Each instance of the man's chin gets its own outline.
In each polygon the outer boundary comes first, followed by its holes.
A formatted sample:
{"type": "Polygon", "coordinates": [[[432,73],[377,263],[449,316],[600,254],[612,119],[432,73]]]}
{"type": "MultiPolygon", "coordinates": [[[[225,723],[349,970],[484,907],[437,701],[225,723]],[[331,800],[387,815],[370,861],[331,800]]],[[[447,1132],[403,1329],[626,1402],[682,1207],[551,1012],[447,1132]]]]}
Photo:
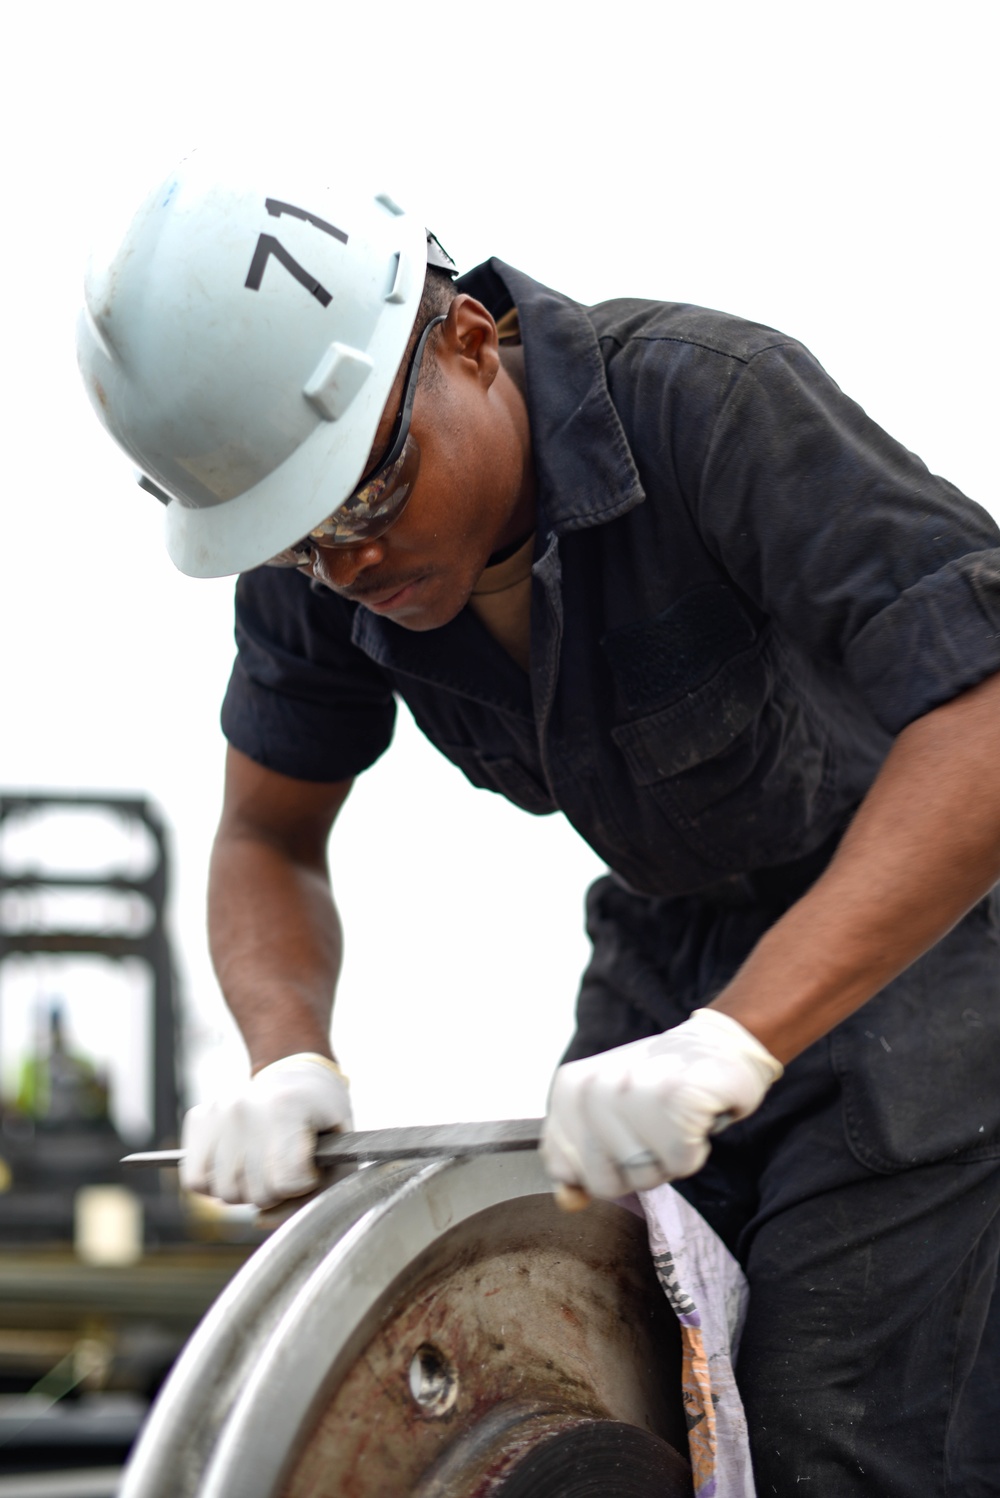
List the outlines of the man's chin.
{"type": "Polygon", "coordinates": [[[437,578],[428,577],[421,580],[410,589],[404,590],[402,596],[391,598],[378,606],[366,605],[371,611],[412,632],[427,632],[443,627],[455,619],[465,606],[471,593],[471,587],[467,592],[451,589],[444,593],[437,578]]]}
{"type": "Polygon", "coordinates": [[[424,609],[410,613],[401,612],[398,617],[392,616],[394,623],[413,632],[429,632],[443,627],[455,619],[465,606],[465,601],[461,601],[456,608],[453,604],[424,609]]]}

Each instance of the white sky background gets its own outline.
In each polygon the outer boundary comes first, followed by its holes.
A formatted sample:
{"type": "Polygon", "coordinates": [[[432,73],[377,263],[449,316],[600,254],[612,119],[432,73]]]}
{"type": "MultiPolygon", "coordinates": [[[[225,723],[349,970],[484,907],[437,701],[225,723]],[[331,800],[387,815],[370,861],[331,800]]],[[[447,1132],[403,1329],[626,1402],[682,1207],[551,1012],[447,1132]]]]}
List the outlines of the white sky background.
{"type": "MultiPolygon", "coordinates": [[[[217,715],[231,661],[231,582],[189,581],[171,567],[160,540],[160,507],[135,487],[128,465],[93,419],[75,368],[73,328],[86,249],[111,199],[135,200],[194,143],[245,136],[345,158],[360,148],[380,169],[374,186],[416,204],[463,268],[495,253],[585,302],[622,294],[695,301],[761,320],[801,338],[875,419],[996,514],[997,180],[996,6],[988,3],[813,3],[506,4],[180,3],[162,6],[92,2],[78,7],[18,6],[4,25],[2,242],[4,474],[0,551],[0,787],[122,789],[150,794],[174,829],[173,922],[184,978],[193,1094],[236,1083],[245,1060],[210,973],[203,930],[203,885],[220,792],[223,746],[217,715]]],[[[349,946],[333,1036],[354,1084],[360,1125],[541,1113],[551,1067],[569,1035],[577,977],[586,957],[581,898],[598,862],[563,822],[528,816],[471,787],[404,722],[390,753],[356,788],[334,835],[335,880],[349,946]]],[[[108,1047],[121,1035],[118,999],[108,1005],[108,1047]]]]}

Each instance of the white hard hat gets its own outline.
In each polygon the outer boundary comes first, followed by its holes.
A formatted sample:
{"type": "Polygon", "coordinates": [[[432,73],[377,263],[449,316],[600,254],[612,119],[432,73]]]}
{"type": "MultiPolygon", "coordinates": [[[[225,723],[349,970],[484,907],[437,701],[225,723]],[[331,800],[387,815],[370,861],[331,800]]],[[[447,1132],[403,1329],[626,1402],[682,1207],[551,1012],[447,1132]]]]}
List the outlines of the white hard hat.
{"type": "Polygon", "coordinates": [[[417,315],[427,263],[448,263],[419,220],[388,196],[350,184],[298,180],[294,167],[243,175],[221,172],[213,158],[194,153],[143,202],[111,256],[91,261],[78,332],[78,354],[87,391],[103,424],[140,468],[144,484],[167,502],[167,551],[180,570],[195,577],[221,576],[255,567],[300,539],[348,498],[361,476],[417,315]]]}

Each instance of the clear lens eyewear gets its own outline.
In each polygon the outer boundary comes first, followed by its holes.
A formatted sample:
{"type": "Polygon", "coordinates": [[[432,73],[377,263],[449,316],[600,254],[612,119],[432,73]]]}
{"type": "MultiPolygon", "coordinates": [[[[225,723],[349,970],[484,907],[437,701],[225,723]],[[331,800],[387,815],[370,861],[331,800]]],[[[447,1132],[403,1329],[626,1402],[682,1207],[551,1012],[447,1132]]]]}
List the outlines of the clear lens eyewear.
{"type": "Polygon", "coordinates": [[[420,448],[409,430],[423,353],[431,329],[446,318],[440,314],[429,321],[418,340],[406,378],[402,402],[385,458],[336,511],[311,530],[308,536],[275,556],[266,565],[288,567],[304,566],[311,561],[316,544],[327,546],[349,546],[380,537],[396,522],[405,507],[416,479],[420,461],[420,448]]]}

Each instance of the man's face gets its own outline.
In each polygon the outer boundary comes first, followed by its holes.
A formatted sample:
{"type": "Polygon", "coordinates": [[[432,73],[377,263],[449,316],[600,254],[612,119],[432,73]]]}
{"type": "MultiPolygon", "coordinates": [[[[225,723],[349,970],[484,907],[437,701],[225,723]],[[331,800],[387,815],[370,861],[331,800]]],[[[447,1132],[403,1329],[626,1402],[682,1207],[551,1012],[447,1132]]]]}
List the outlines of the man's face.
{"type": "MultiPolygon", "coordinates": [[[[528,533],[535,520],[527,414],[521,393],[502,367],[493,320],[479,302],[460,295],[426,351],[410,427],[420,449],[420,467],[405,509],[389,530],[377,539],[348,546],[315,541],[312,559],[302,569],[336,593],[415,631],[442,627],[464,607],[491,553],[528,533]]],[[[371,450],[375,460],[385,451],[401,395],[404,374],[399,373],[371,450]]]]}

